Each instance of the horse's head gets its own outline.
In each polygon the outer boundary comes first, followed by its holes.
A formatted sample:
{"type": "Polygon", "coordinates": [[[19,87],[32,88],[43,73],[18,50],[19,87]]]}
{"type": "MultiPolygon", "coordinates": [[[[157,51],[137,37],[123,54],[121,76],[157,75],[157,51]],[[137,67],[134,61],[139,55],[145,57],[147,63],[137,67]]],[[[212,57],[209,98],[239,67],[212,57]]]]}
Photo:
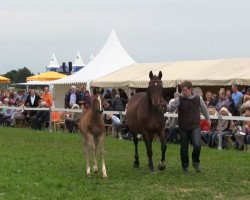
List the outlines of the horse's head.
{"type": "Polygon", "coordinates": [[[161,106],[162,92],[162,88],[163,88],[161,79],[162,77],[162,72],[160,71],[157,77],[155,74],[154,76],[151,70],[149,74],[150,80],[148,87],[148,94],[153,106],[154,106],[156,107],[161,106]]]}
{"type": "Polygon", "coordinates": [[[101,92],[100,92],[95,89],[93,91],[94,96],[93,94],[92,110],[96,111],[98,114],[102,114],[103,112],[103,98],[102,96],[103,92],[103,88],[101,92]]]}

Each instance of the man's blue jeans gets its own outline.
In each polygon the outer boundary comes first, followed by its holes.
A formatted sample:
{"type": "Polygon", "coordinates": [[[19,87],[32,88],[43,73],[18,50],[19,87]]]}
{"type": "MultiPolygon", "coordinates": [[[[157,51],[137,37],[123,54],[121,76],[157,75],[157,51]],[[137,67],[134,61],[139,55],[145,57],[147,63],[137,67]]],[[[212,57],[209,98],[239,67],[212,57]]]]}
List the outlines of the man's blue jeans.
{"type": "Polygon", "coordinates": [[[200,127],[198,127],[191,130],[184,130],[180,128],[180,133],[181,145],[180,154],[182,166],[183,168],[187,168],[189,165],[189,159],[188,152],[189,144],[192,144],[193,148],[192,157],[192,162],[195,163],[200,163],[200,158],[199,160],[201,149],[201,131],[200,127]]]}

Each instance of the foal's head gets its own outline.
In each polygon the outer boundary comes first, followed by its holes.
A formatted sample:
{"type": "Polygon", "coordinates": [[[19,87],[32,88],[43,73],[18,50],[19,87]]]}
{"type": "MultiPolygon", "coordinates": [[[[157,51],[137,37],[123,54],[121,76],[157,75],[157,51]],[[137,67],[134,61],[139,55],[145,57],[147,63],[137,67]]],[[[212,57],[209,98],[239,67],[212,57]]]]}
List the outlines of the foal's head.
{"type": "Polygon", "coordinates": [[[149,74],[150,80],[148,87],[148,94],[153,106],[157,107],[161,105],[162,89],[163,88],[161,79],[162,77],[162,72],[160,71],[157,77],[155,74],[154,76],[151,70],[149,74]]]}
{"type": "Polygon", "coordinates": [[[103,101],[102,93],[97,91],[94,89],[93,94],[94,94],[93,99],[92,106],[92,110],[97,112],[98,114],[102,114],[103,112],[103,103],[102,99],[103,101]]]}

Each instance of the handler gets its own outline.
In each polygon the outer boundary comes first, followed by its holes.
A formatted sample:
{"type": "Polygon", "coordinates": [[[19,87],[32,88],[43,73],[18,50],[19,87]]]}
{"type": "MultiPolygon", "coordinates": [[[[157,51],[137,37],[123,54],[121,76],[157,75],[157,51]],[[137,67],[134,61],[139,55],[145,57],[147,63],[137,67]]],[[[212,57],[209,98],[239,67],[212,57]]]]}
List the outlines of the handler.
{"type": "Polygon", "coordinates": [[[184,173],[188,173],[189,160],[188,151],[189,144],[191,143],[193,147],[192,158],[193,166],[197,172],[201,172],[200,156],[201,148],[201,139],[200,116],[201,112],[208,121],[210,126],[211,123],[210,120],[210,116],[207,108],[202,98],[196,92],[192,87],[192,82],[186,81],[181,84],[181,89],[182,91],[178,99],[177,98],[169,104],[168,109],[170,111],[175,111],[178,107],[178,116],[180,132],[181,145],[180,154],[182,167],[184,173]]]}

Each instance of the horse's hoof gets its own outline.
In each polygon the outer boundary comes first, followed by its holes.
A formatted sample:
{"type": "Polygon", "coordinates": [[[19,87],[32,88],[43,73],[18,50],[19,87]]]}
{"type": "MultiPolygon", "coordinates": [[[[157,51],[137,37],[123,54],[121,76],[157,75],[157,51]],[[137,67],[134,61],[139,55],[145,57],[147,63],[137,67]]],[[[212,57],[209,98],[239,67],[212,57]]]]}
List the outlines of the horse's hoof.
{"type": "Polygon", "coordinates": [[[158,168],[160,171],[164,171],[166,167],[165,163],[160,162],[158,166],[158,168]]]}
{"type": "Polygon", "coordinates": [[[135,168],[139,168],[139,161],[134,161],[133,167],[135,168]]]}
{"type": "Polygon", "coordinates": [[[95,174],[97,175],[98,174],[98,170],[95,170],[94,173],[95,174]]]}
{"type": "Polygon", "coordinates": [[[139,164],[135,164],[134,162],[133,167],[135,168],[139,168],[139,164]]]}
{"type": "Polygon", "coordinates": [[[106,179],[108,178],[107,175],[103,175],[103,178],[106,179]]]}
{"type": "Polygon", "coordinates": [[[91,177],[91,174],[90,173],[85,175],[88,177],[91,177]]]}
{"type": "Polygon", "coordinates": [[[150,169],[150,171],[152,175],[156,173],[154,169],[150,169]]]}

